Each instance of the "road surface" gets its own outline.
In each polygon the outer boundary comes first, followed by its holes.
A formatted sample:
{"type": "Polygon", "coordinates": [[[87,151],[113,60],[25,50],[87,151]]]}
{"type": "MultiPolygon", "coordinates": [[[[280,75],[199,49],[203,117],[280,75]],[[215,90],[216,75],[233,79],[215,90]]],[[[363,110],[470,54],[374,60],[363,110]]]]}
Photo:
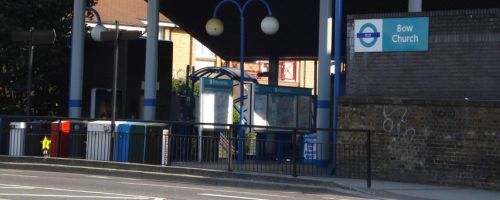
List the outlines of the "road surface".
{"type": "Polygon", "coordinates": [[[0,200],[9,199],[119,199],[140,199],[163,200],[305,200],[309,199],[314,200],[363,200],[367,198],[354,197],[350,195],[313,191],[295,191],[269,188],[263,189],[236,187],[232,187],[208,185],[200,183],[186,183],[162,180],[163,181],[156,180],[134,179],[127,178],[68,173],[34,171],[20,170],[0,169],[0,200]]]}

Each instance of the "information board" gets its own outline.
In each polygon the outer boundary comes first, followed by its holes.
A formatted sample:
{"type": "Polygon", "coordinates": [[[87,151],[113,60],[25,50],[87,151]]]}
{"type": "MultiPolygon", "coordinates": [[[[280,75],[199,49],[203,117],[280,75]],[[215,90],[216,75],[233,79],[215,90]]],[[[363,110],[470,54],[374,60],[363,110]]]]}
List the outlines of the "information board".
{"type": "MultiPolygon", "coordinates": [[[[255,86],[254,101],[254,125],[263,126],[286,127],[292,127],[309,128],[311,123],[311,113],[312,109],[311,104],[311,89],[307,88],[283,87],[279,86],[257,85],[255,86]]],[[[256,131],[269,131],[269,129],[261,128],[255,128],[256,131]]],[[[270,131],[279,131],[281,130],[273,129],[270,131]]]]}
{"type": "MultiPolygon", "coordinates": [[[[202,123],[228,124],[232,124],[233,102],[232,98],[233,84],[233,80],[220,79],[204,78],[200,78],[200,95],[198,107],[198,112],[197,122],[202,123]]],[[[202,125],[202,129],[229,129],[229,127],[227,126],[202,125]]]]}

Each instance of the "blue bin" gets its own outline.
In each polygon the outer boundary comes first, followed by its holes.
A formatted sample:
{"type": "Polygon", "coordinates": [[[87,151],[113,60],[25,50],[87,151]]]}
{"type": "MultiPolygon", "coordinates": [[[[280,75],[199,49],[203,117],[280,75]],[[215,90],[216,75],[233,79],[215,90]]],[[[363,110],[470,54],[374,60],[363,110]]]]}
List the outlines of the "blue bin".
{"type": "Polygon", "coordinates": [[[127,123],[120,124],[117,129],[117,135],[115,149],[115,160],[121,162],[133,162],[140,163],[144,161],[145,147],[144,149],[145,141],[145,136],[147,124],[139,122],[125,122],[127,123]]]}
{"type": "Polygon", "coordinates": [[[128,162],[128,155],[130,139],[130,129],[132,125],[135,122],[126,122],[117,126],[117,135],[115,145],[115,161],[124,162],[128,162]]]}

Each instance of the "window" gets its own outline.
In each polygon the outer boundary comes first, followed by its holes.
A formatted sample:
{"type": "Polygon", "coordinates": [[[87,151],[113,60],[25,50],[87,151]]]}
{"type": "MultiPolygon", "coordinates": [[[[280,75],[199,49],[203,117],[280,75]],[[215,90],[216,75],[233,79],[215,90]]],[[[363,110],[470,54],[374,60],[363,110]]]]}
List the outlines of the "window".
{"type": "Polygon", "coordinates": [[[290,81],[294,82],[297,81],[297,61],[280,61],[279,71],[280,75],[280,81],[290,81]]]}

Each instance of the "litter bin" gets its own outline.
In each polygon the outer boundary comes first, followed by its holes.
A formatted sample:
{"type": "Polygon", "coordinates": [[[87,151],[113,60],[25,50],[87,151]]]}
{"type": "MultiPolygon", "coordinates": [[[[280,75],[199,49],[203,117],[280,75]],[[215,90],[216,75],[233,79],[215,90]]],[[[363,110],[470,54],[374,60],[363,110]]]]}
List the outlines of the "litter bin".
{"type": "MultiPolygon", "coordinates": [[[[111,132],[111,121],[93,121],[88,123],[87,128],[87,140],[86,155],[86,159],[91,160],[110,160],[110,154],[112,149],[111,146],[111,142],[113,138],[111,132]]],[[[121,121],[115,121],[115,130],[120,124],[124,123],[121,121]]]]}
{"type": "Polygon", "coordinates": [[[9,139],[9,156],[22,156],[24,155],[24,151],[26,127],[26,123],[24,122],[11,122],[10,124],[9,139]]]}
{"type": "Polygon", "coordinates": [[[51,122],[47,121],[32,121],[26,123],[25,143],[24,148],[25,146],[25,152],[24,152],[26,156],[43,156],[42,148],[42,144],[41,142],[46,136],[49,140],[50,139],[51,133],[51,128],[50,130],[51,122]]]}
{"type": "Polygon", "coordinates": [[[68,157],[73,158],[85,158],[86,147],[85,145],[87,138],[87,121],[70,120],[69,123],[69,137],[68,146],[69,144],[68,151],[68,157]]]}
{"type": "Polygon", "coordinates": [[[168,139],[165,134],[167,129],[167,125],[162,123],[151,123],[146,125],[146,145],[144,163],[151,164],[156,164],[160,165],[166,161],[168,155],[166,154],[168,146],[168,139]]]}

